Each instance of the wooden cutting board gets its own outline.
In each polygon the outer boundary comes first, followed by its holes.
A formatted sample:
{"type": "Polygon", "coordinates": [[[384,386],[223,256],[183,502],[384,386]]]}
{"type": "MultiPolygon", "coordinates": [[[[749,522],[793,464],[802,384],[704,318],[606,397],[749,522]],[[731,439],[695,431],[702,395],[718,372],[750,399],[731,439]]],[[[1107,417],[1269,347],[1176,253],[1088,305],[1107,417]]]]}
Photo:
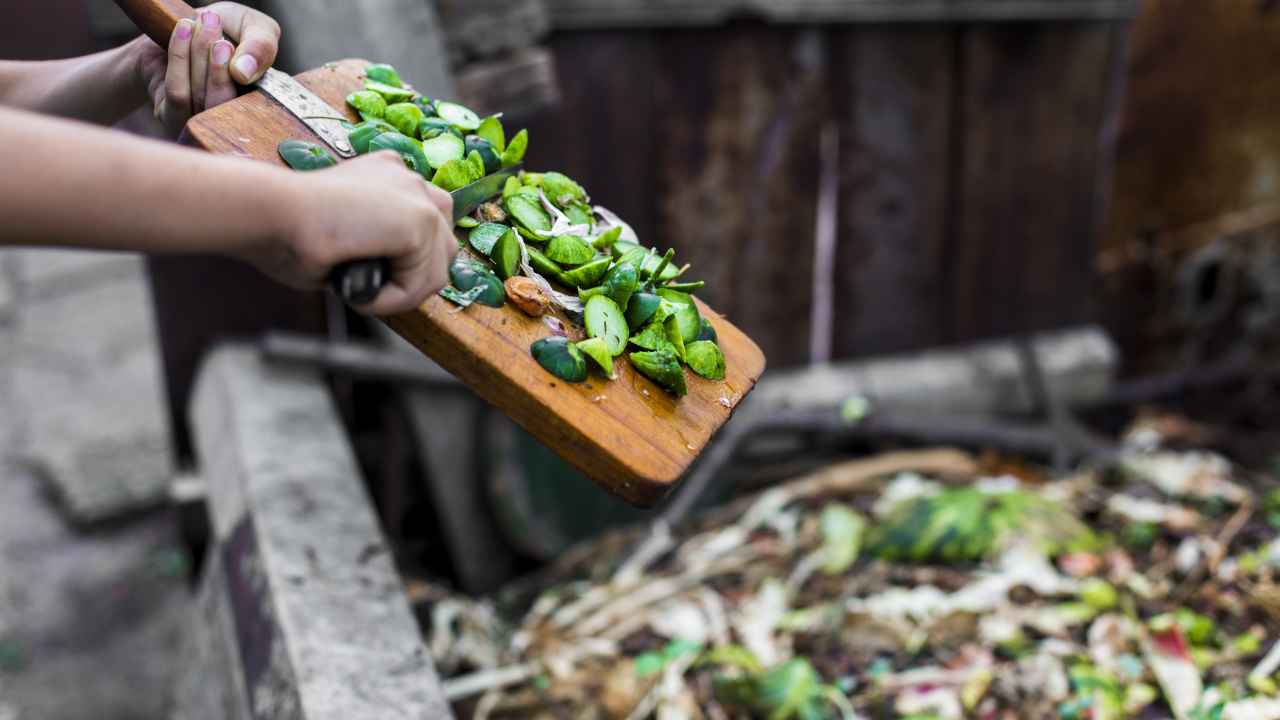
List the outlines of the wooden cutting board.
{"type": "MultiPolygon", "coordinates": [[[[650,506],[666,494],[754,386],[765,369],[765,358],[759,347],[736,327],[698,300],[699,310],[713,325],[726,360],[726,380],[711,382],[686,371],[689,394],[678,400],[623,362],[616,363],[617,379],[610,382],[593,371],[587,383],[571,384],[555,378],[538,365],[528,350],[533,341],[552,334],[544,319],[530,318],[509,304],[498,309],[475,305],[463,310],[435,295],[416,311],[382,319],[394,330],[587,476],[633,504],[650,506]]],[[[183,141],[214,153],[236,155],[282,165],[276,150],[278,143],[290,137],[318,141],[309,129],[268,96],[256,91],[194,117],[188,125],[183,141]]],[[[359,121],[343,100],[349,93],[363,87],[364,60],[343,60],[297,76],[299,81],[353,121],[359,121]]],[[[561,316],[573,339],[575,327],[561,316]]],[[[651,239],[641,238],[646,244],[662,246],[651,239]]],[[[607,206],[610,198],[594,198],[607,206]]]]}

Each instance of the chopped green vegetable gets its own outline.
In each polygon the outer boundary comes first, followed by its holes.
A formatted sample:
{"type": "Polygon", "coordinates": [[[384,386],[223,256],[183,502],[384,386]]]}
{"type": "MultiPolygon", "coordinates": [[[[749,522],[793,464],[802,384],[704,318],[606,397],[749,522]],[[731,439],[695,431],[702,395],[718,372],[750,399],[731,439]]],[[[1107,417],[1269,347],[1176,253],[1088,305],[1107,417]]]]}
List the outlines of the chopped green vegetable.
{"type": "Polygon", "coordinates": [[[528,252],[530,264],[537,272],[548,275],[555,276],[560,276],[563,272],[562,268],[553,261],[548,258],[537,248],[526,246],[528,252]]]}
{"type": "Polygon", "coordinates": [[[710,322],[704,317],[700,319],[700,330],[696,340],[699,341],[708,341],[715,342],[718,340],[716,331],[710,322]]]}
{"type": "Polygon", "coordinates": [[[604,339],[608,345],[611,355],[620,355],[626,347],[629,331],[623,312],[612,300],[604,296],[596,296],[587,301],[584,311],[584,322],[589,336],[604,339]]]}
{"type": "Polygon", "coordinates": [[[418,127],[417,134],[424,141],[442,134],[448,134],[462,140],[462,134],[446,121],[438,117],[424,117],[418,127]]]}
{"type": "Polygon", "coordinates": [[[513,177],[508,177],[504,185],[502,193],[502,199],[505,200],[515,195],[520,190],[522,186],[517,178],[513,177]]]}
{"type": "Polygon", "coordinates": [[[502,155],[501,161],[503,167],[510,167],[520,163],[523,159],[527,148],[528,140],[528,135],[526,130],[522,129],[508,143],[502,155]]]}
{"type": "Polygon", "coordinates": [[[564,337],[553,336],[535,341],[531,347],[531,352],[536,361],[551,374],[567,382],[576,383],[587,380],[587,366],[582,352],[564,337]]]}
{"type": "Polygon", "coordinates": [[[291,138],[280,143],[277,150],[285,163],[295,170],[307,171],[331,167],[337,164],[337,160],[329,153],[327,149],[315,143],[291,138]]]}
{"type": "Polygon", "coordinates": [[[480,221],[468,215],[460,218],[455,222],[455,226],[466,229],[474,228],[480,224],[480,221]]]}
{"type": "Polygon", "coordinates": [[[465,158],[470,168],[471,175],[474,181],[484,177],[486,175],[484,162],[479,152],[473,150],[468,153],[465,158]]]}
{"type": "MultiPolygon", "coordinates": [[[[691,370],[702,377],[713,380],[723,380],[726,372],[726,364],[723,354],[715,342],[708,340],[699,340],[688,344],[685,348],[685,359],[691,370]]],[[[676,318],[668,318],[668,322],[676,318]]]]}
{"type": "Polygon", "coordinates": [[[465,292],[451,286],[446,286],[439,291],[439,295],[452,302],[464,308],[468,307],[475,302],[478,297],[486,292],[486,287],[482,285],[478,285],[465,292]]]}
{"type": "Polygon", "coordinates": [[[580,185],[562,173],[552,171],[543,173],[542,186],[551,202],[562,208],[566,208],[574,203],[583,201],[586,197],[585,192],[580,185]]]}
{"type": "Polygon", "coordinates": [[[481,122],[478,116],[468,108],[457,103],[441,101],[436,103],[435,110],[437,115],[462,131],[476,131],[480,126],[481,122]]]}
{"type": "Polygon", "coordinates": [[[370,152],[375,152],[383,150],[391,150],[397,152],[409,168],[418,172],[425,177],[430,177],[430,166],[425,156],[420,142],[398,132],[385,132],[376,136],[369,144],[370,152]]]}
{"type": "Polygon", "coordinates": [[[628,265],[622,264],[616,264],[605,276],[603,282],[603,291],[621,308],[629,308],[630,301],[638,286],[638,277],[635,269],[628,265]]]}
{"type": "Polygon", "coordinates": [[[599,258],[571,270],[565,271],[564,275],[574,287],[581,288],[591,287],[597,284],[608,270],[612,262],[609,258],[599,258]]]}
{"type": "Polygon", "coordinates": [[[394,127],[402,134],[412,137],[417,137],[420,123],[424,120],[424,114],[421,108],[415,104],[408,102],[402,102],[387,106],[383,115],[383,119],[394,127]]]}
{"type": "Polygon", "coordinates": [[[501,281],[488,267],[470,258],[464,253],[459,253],[449,270],[451,282],[458,290],[465,292],[477,287],[484,287],[483,291],[475,298],[476,302],[494,307],[502,307],[505,302],[505,290],[501,281]]]}
{"type": "Polygon", "coordinates": [[[598,236],[592,240],[592,244],[595,249],[602,251],[609,251],[618,241],[621,235],[622,230],[621,226],[616,226],[598,236]]]}
{"type": "Polygon", "coordinates": [[[394,67],[388,64],[372,64],[366,70],[366,75],[367,79],[387,85],[396,88],[403,88],[403,83],[398,73],[394,67]]]}
{"type": "Polygon", "coordinates": [[[585,264],[594,258],[596,252],[585,241],[575,235],[560,235],[552,238],[547,244],[546,255],[551,259],[561,265],[571,267],[585,264]]]}
{"type": "Polygon", "coordinates": [[[476,135],[486,140],[494,149],[498,154],[498,158],[500,163],[502,153],[506,147],[505,132],[498,115],[494,115],[484,119],[476,131],[476,135]]]}
{"type": "Polygon", "coordinates": [[[385,132],[396,132],[395,128],[384,121],[375,119],[366,121],[352,127],[347,134],[354,150],[359,154],[364,154],[370,151],[370,144],[374,138],[385,132]]]}
{"type": "Polygon", "coordinates": [[[500,156],[494,145],[487,140],[477,135],[468,135],[465,140],[465,144],[467,153],[478,152],[483,162],[484,174],[491,174],[501,169],[500,156]]]}
{"type": "Polygon", "coordinates": [[[500,237],[492,249],[490,256],[495,263],[497,275],[504,280],[515,275],[519,267],[520,255],[520,244],[518,236],[514,229],[507,229],[505,233],[500,237]]]}
{"type": "Polygon", "coordinates": [[[627,319],[630,327],[640,327],[645,325],[654,317],[662,303],[661,298],[655,294],[642,291],[638,291],[633,294],[627,306],[627,319]]]}
{"type": "Polygon", "coordinates": [[[679,360],[673,352],[666,350],[658,350],[649,352],[634,352],[629,355],[632,364],[638,371],[678,397],[682,397],[688,393],[683,371],[680,366],[679,360]]]}
{"type": "Polygon", "coordinates": [[[550,216],[541,205],[539,201],[518,193],[504,199],[504,208],[516,222],[527,229],[537,233],[545,233],[551,229],[552,221],[550,216]]]}
{"type": "Polygon", "coordinates": [[[410,89],[402,88],[379,82],[372,80],[365,82],[365,90],[374,92],[382,96],[386,103],[391,104],[411,101],[414,97],[416,93],[410,89]]]}
{"type": "Polygon", "coordinates": [[[386,99],[376,92],[368,90],[354,92],[347,96],[346,102],[359,112],[363,120],[382,119],[388,106],[386,99]]]}
{"type": "Polygon", "coordinates": [[[490,255],[498,241],[509,229],[506,225],[495,223],[482,223],[475,228],[468,234],[468,242],[476,251],[486,256],[490,255]]]}
{"type": "Polygon", "coordinates": [[[459,138],[451,134],[440,134],[423,141],[423,151],[429,164],[437,170],[452,161],[460,161],[464,159],[464,142],[459,138]]]}
{"type": "Polygon", "coordinates": [[[605,339],[597,337],[592,337],[576,343],[576,347],[585,355],[593,360],[610,379],[614,379],[613,356],[605,339]]]}
{"type": "Polygon", "coordinates": [[[466,186],[472,182],[471,168],[469,164],[462,160],[454,159],[446,162],[439,168],[431,179],[432,183],[450,192],[454,191],[466,186]]]}
{"type": "Polygon", "coordinates": [[[663,325],[667,340],[670,344],[672,349],[682,362],[686,362],[686,350],[677,319],[675,316],[669,316],[663,321],[663,325]]]}

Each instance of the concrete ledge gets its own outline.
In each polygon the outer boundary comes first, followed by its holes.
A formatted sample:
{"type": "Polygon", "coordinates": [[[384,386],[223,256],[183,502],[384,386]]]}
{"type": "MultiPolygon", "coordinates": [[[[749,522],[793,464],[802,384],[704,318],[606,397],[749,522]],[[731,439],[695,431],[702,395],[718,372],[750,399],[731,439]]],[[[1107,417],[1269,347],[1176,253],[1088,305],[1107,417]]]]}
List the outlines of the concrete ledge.
{"type": "Polygon", "coordinates": [[[182,717],[298,718],[308,720],[347,720],[450,717],[450,712],[360,476],[349,442],[323,382],[311,371],[264,366],[253,349],[230,345],[212,352],[201,372],[191,411],[202,476],[207,480],[215,539],[203,584],[198,622],[208,627],[205,647],[192,649],[192,662],[208,666],[194,672],[231,677],[205,678],[223,690],[185,693],[182,717]]]}

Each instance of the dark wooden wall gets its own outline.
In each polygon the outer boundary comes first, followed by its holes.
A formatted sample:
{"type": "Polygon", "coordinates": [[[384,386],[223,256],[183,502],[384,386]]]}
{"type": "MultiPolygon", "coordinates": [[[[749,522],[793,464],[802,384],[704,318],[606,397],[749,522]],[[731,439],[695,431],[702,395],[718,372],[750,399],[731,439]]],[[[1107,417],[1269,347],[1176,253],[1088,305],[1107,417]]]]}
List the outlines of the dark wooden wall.
{"type": "Polygon", "coordinates": [[[717,28],[562,31],[552,35],[564,103],[531,123],[531,167],[563,170],[584,182],[596,201],[622,214],[648,243],[675,248],[709,284],[705,297],[759,341],[774,368],[810,361],[815,244],[824,126],[838,137],[836,240],[833,266],[818,269],[834,278],[834,322],[829,340],[833,358],[897,351],[1081,322],[1092,318],[1093,260],[1111,158],[1105,130],[1113,121],[1127,26],[1116,21],[792,26],[740,20],[717,28]]]}

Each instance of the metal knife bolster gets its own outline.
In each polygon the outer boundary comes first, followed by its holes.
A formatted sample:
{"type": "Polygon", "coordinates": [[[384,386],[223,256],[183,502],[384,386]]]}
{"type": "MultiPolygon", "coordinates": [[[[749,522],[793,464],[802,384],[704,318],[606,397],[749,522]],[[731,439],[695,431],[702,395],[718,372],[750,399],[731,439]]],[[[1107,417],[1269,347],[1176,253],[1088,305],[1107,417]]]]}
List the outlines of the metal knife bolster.
{"type": "Polygon", "coordinates": [[[348,132],[342,125],[341,114],[291,76],[273,68],[268,70],[256,84],[263,92],[279,103],[308,127],[340,156],[344,158],[354,157],[356,153],[348,138],[348,132]]]}

